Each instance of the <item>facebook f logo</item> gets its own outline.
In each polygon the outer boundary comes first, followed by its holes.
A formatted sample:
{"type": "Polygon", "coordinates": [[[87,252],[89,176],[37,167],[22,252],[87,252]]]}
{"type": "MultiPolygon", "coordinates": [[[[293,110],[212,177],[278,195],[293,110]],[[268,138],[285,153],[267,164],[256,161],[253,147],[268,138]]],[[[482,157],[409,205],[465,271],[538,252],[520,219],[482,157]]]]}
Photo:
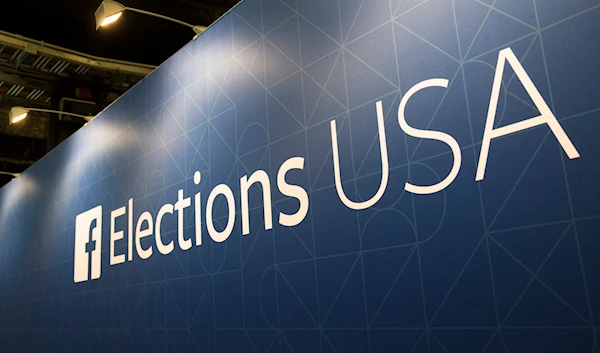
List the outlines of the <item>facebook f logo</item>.
{"type": "Polygon", "coordinates": [[[102,206],[98,206],[90,210],[80,214],[76,217],[75,234],[74,265],[74,282],[77,283],[86,281],[90,279],[98,279],[101,274],[101,249],[102,227],[102,206]]]}

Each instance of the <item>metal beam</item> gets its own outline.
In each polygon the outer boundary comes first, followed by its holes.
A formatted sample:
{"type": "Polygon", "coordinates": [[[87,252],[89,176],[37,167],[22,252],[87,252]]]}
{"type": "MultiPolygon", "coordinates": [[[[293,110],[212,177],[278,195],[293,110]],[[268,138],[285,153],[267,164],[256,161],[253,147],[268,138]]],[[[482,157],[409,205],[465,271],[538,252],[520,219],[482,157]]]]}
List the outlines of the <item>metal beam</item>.
{"type": "Polygon", "coordinates": [[[37,161],[32,160],[18,159],[7,157],[0,156],[0,162],[4,162],[19,165],[30,166],[34,164],[37,161]]]}
{"type": "MultiPolygon", "coordinates": [[[[8,113],[8,112],[12,106],[19,105],[27,107],[42,108],[47,108],[51,105],[42,100],[33,100],[22,97],[11,96],[5,95],[0,93],[0,112],[4,112],[8,113]]],[[[48,90],[47,93],[51,93],[48,90]]]]}
{"type": "Polygon", "coordinates": [[[54,57],[74,63],[108,71],[114,71],[142,76],[146,76],[154,70],[157,66],[129,62],[105,58],[97,57],[65,48],[35,40],[3,31],[0,31],[0,45],[5,45],[24,50],[26,52],[38,55],[44,55],[54,57]]]}
{"type": "Polygon", "coordinates": [[[51,90],[50,89],[50,85],[42,81],[26,79],[21,76],[13,74],[9,74],[1,71],[0,67],[0,81],[6,84],[15,84],[25,86],[31,88],[35,88],[47,91],[51,90]]]}

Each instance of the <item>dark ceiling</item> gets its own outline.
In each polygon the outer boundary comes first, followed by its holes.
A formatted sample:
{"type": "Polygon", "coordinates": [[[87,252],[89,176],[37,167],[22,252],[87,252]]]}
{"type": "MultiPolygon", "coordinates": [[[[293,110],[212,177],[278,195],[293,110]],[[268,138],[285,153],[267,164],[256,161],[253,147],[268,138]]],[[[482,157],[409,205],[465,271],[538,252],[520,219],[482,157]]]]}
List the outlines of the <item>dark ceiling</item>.
{"type": "MultiPolygon", "coordinates": [[[[94,12],[101,2],[100,0],[17,0],[10,2],[10,13],[6,6],[0,29],[6,31],[93,55],[148,64],[159,65],[189,41],[195,35],[191,29],[177,24],[127,11],[120,20],[111,26],[95,31],[94,12]]],[[[122,0],[123,5],[157,13],[178,19],[191,24],[207,26],[236,4],[239,0],[122,0]]]]}
{"type": "MultiPolygon", "coordinates": [[[[63,110],[86,115],[94,115],[146,75],[127,74],[117,70],[101,70],[86,68],[74,63],[64,66],[60,58],[54,58],[49,63],[43,60],[51,58],[0,43],[0,50],[0,187],[13,179],[13,173],[20,173],[81,127],[85,121],[59,119],[58,115],[40,113],[17,124],[9,125],[7,111],[14,105],[60,110],[58,102],[65,98],[83,99],[94,104],[89,110],[78,112],[73,105],[63,110]],[[81,96],[78,90],[89,90],[89,95],[81,96]],[[63,68],[58,72],[53,72],[54,68],[63,68]]],[[[194,34],[190,28],[163,20],[127,11],[119,21],[110,26],[96,31],[94,13],[102,0],[17,0],[5,5],[0,30],[95,56],[143,64],[160,65],[193,38],[194,34]]],[[[208,26],[236,4],[239,0],[122,0],[123,5],[165,15],[191,24],[208,26]]]]}

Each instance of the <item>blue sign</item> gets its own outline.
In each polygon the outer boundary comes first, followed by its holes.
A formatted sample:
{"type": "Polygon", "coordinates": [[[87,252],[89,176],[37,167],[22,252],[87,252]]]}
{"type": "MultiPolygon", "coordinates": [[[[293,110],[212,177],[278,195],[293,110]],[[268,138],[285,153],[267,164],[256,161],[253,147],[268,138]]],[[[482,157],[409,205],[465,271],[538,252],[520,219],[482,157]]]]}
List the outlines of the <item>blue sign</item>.
{"type": "Polygon", "coordinates": [[[0,350],[8,352],[339,352],[486,352],[600,352],[600,203],[598,134],[600,130],[600,5],[596,1],[354,0],[245,0],[102,113],[15,180],[0,190],[0,350]]]}

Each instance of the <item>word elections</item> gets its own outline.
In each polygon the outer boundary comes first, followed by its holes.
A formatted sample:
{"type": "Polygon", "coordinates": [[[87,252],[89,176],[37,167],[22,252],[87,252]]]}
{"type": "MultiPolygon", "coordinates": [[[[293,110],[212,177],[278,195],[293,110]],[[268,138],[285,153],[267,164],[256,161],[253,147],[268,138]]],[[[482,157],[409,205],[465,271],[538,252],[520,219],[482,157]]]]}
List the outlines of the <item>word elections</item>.
{"type": "MultiPolygon", "coordinates": [[[[156,247],[159,253],[166,255],[174,251],[174,239],[167,243],[163,242],[161,231],[161,223],[166,215],[177,216],[177,242],[180,249],[189,250],[193,245],[198,246],[202,245],[201,224],[202,220],[201,201],[201,192],[196,193],[193,197],[193,206],[191,197],[184,197],[184,189],[179,189],[177,200],[174,204],[166,203],[159,209],[155,218],[147,211],[142,213],[134,224],[133,219],[133,199],[128,200],[128,205],[114,210],[110,213],[110,265],[116,265],[125,262],[125,254],[116,254],[115,243],[124,239],[124,230],[116,230],[116,220],[120,217],[127,216],[128,241],[127,246],[127,261],[133,261],[133,247],[141,259],[147,259],[153,255],[153,246],[143,248],[142,239],[154,235],[156,247]],[[190,238],[186,238],[184,232],[184,209],[193,208],[195,227],[194,241],[190,238]]],[[[212,240],[219,243],[228,239],[234,227],[235,217],[235,201],[232,189],[227,184],[220,184],[213,188],[208,197],[206,207],[206,227],[212,240]],[[218,196],[224,196],[227,203],[228,213],[226,224],[223,230],[217,230],[213,218],[213,210],[215,202],[218,196]]],[[[277,177],[277,187],[284,196],[293,197],[299,201],[299,209],[293,214],[279,213],[278,221],[280,225],[290,227],[296,226],[302,222],[308,213],[309,201],[308,194],[302,187],[287,183],[285,179],[288,172],[295,169],[303,170],[305,158],[295,157],[285,161],[279,169],[277,177]]],[[[240,180],[241,200],[242,230],[243,235],[248,235],[250,231],[248,193],[251,186],[257,183],[261,185],[263,194],[264,225],[266,230],[273,229],[271,191],[271,185],[268,174],[262,170],[258,170],[249,177],[245,176],[240,180]]],[[[199,185],[202,175],[197,171],[194,176],[194,184],[199,185]]]]}

